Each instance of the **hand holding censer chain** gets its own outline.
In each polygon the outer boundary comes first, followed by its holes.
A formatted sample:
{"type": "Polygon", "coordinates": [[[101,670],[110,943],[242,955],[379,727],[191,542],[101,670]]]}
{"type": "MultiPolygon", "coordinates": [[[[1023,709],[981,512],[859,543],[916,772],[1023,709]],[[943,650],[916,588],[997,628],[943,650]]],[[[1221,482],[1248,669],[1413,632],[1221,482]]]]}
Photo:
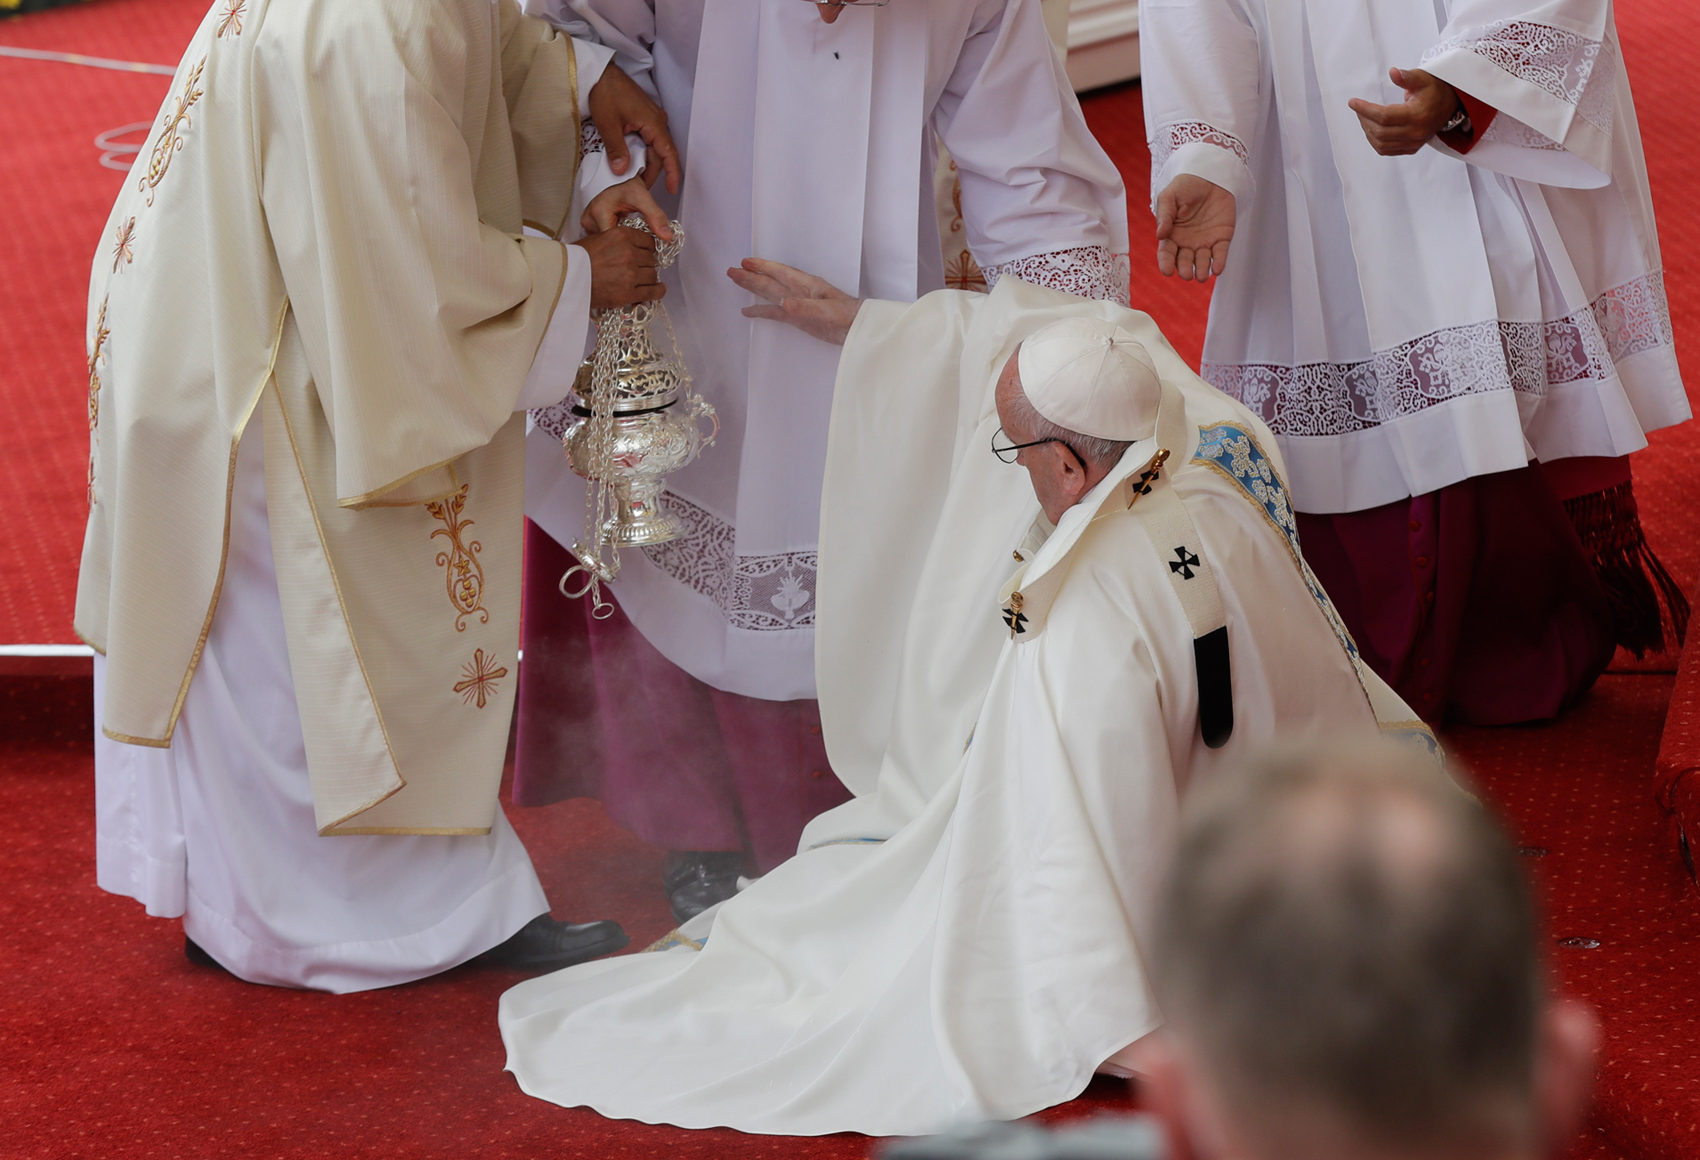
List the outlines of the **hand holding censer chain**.
{"type": "MultiPolygon", "coordinates": [[[[714,408],[690,389],[691,378],[680,356],[666,308],[660,300],[594,312],[598,330],[593,354],[579,368],[574,385],[574,422],[562,439],[571,470],[587,480],[585,532],[571,549],[578,562],[561,577],[560,590],[570,598],[591,595],[594,616],[606,618],[614,606],[601,598],[600,585],[618,577],[620,547],[663,543],[680,535],[682,522],[657,504],[667,475],[690,463],[717,436],[719,424],[714,408]],[[714,424],[705,436],[699,424],[705,416],[714,424]],[[575,591],[568,586],[579,572],[585,578],[575,591]]],[[[656,270],[671,266],[683,246],[684,231],[678,222],[672,222],[673,241],[656,240],[656,270]]],[[[651,232],[641,215],[625,217],[619,224],[651,232]]]]}

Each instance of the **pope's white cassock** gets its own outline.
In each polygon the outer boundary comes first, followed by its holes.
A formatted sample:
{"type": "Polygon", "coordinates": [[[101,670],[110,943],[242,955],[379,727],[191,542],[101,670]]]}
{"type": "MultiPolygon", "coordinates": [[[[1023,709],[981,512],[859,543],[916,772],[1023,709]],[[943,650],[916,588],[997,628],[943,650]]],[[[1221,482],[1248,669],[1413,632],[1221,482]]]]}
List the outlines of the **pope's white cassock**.
{"type": "Polygon", "coordinates": [[[865,301],[837,372],[823,499],[818,677],[832,763],[859,797],[812,822],[796,857],[682,928],[663,950],[575,967],[513,988],[499,1011],[511,1069],[529,1094],[619,1117],[771,1133],[929,1134],[964,1119],[1017,1117],[1077,1096],[1101,1063],[1157,1025],[1139,950],[1185,784],[1273,736],[1337,739],[1394,728],[1428,736],[1389,690],[1357,664],[1354,647],[1299,555],[1279,454],[1258,418],[1193,375],[1144,314],[1007,280],[989,296],[942,290],[911,304],[865,301]],[[1020,342],[1062,319],[1093,332],[1078,358],[1095,366],[1111,346],[1142,347],[1143,379],[1058,375],[1045,395],[1022,374],[1033,407],[1052,421],[1114,413],[1119,430],[1086,433],[1136,440],[1105,478],[1051,528],[1024,471],[993,457],[995,383],[1020,342]],[[1226,637],[1232,732],[1224,742],[1219,664],[1226,637]]]}
{"type": "Polygon", "coordinates": [[[76,628],[96,650],[98,882],[164,916],[182,916],[187,935],[247,980],[346,992],[414,979],[474,957],[549,909],[533,868],[495,801],[512,706],[518,619],[524,408],[562,397],[585,344],[591,281],[588,255],[551,237],[521,237],[523,222],[556,236],[600,172],[577,173],[577,115],[609,55],[490,0],[219,0],[194,34],[163,109],[115,206],[92,272],[89,343],[92,504],[78,593],[76,628]]]}
{"type": "Polygon", "coordinates": [[[1140,31],[1154,197],[1182,172],[1204,177],[1235,194],[1239,220],[1226,271],[1214,293],[1201,373],[1268,421],[1291,466],[1295,500],[1306,513],[1354,512],[1538,460],[1623,456],[1646,445],[1646,432],[1690,417],[1678,370],[1641,140],[1609,0],[1288,0],[1142,0],[1140,31]],[[1465,155],[1438,139],[1411,157],[1380,157],[1366,142],[1350,99],[1397,103],[1404,97],[1386,76],[1389,65],[1424,68],[1497,113],[1465,155]]]}
{"type": "MultiPolygon", "coordinates": [[[[697,389],[717,409],[721,423],[717,444],[669,479],[664,504],[686,522],[685,534],[672,543],[627,553],[614,591],[623,612],[660,656],[712,689],[774,703],[814,698],[818,511],[836,350],[776,324],[742,317],[750,298],[724,272],[752,254],[807,269],[860,294],[905,302],[946,285],[931,178],[940,142],[957,162],[966,239],[990,283],[1007,273],[1091,297],[1127,299],[1127,238],[1124,184],[1087,127],[1042,22],[1038,0],[935,0],[843,9],[832,25],[800,0],[527,0],[527,8],[616,48],[622,68],[658,93],[686,163],[676,214],[690,232],[666,301],[697,389]]],[[[678,849],[726,848],[705,823],[667,816],[692,798],[655,779],[690,753],[610,753],[607,781],[647,777],[654,800],[626,804],[604,792],[614,816],[652,842],[678,849]]],[[[527,514],[563,546],[581,534],[583,484],[567,470],[558,441],[567,416],[543,414],[528,441],[527,514]]],[[[522,699],[516,794],[583,756],[585,746],[539,750],[531,716],[560,711],[560,695],[539,696],[543,670],[528,667],[522,699]]],[[[740,769],[741,814],[755,820],[808,788],[808,760],[794,769],[740,769]]],[[[646,690],[615,688],[622,666],[597,666],[597,683],[608,712],[629,714],[646,690]]],[[[746,715],[737,731],[802,732],[797,720],[746,715]]],[[[550,649],[528,607],[527,656],[550,649]]],[[[774,818],[785,856],[802,822],[774,818]]],[[[538,593],[553,593],[560,569],[527,577],[538,593]]],[[[629,720],[615,733],[647,732],[629,720]]]]}

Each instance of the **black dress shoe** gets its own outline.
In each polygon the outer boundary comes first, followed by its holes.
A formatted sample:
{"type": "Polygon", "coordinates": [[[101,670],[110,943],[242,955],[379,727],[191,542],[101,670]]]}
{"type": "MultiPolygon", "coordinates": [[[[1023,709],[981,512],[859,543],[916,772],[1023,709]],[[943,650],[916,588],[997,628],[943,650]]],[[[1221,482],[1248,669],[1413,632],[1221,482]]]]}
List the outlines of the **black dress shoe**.
{"type": "Polygon", "coordinates": [[[193,965],[225,970],[226,968],[190,938],[185,935],[184,947],[186,957],[193,965]]]}
{"type": "Polygon", "coordinates": [[[710,907],[735,895],[738,891],[737,881],[745,869],[744,854],[736,851],[673,851],[668,853],[663,870],[663,884],[676,922],[683,923],[710,907]]]}
{"type": "Polygon", "coordinates": [[[617,922],[607,920],[578,924],[557,921],[546,913],[532,920],[504,942],[477,957],[476,961],[512,969],[541,973],[554,971],[617,951],[628,945],[629,938],[617,922]]]}

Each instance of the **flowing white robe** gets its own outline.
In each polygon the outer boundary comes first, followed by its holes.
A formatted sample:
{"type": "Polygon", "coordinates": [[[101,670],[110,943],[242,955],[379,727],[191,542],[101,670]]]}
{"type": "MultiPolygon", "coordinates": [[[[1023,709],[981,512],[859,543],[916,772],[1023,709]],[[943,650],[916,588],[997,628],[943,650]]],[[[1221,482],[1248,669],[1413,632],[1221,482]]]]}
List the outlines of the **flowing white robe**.
{"type": "Polygon", "coordinates": [[[538,83],[526,108],[521,67],[504,81],[499,48],[566,54],[553,30],[473,0],[423,13],[411,4],[315,22],[309,0],[272,0],[230,13],[215,5],[190,48],[164,118],[185,140],[122,195],[112,217],[127,245],[95,257],[90,426],[103,409],[107,426],[94,432],[91,522],[78,625],[112,648],[96,665],[97,883],[163,917],[182,916],[189,935],[244,980],[343,992],[407,982],[473,958],[549,908],[526,853],[495,802],[511,700],[493,695],[447,698],[460,719],[434,712],[441,734],[407,720],[432,693],[449,693],[463,657],[442,657],[435,628],[454,640],[455,588],[444,593],[441,519],[404,480],[371,505],[334,502],[352,475],[383,473],[459,438],[476,446],[446,469],[472,498],[453,539],[491,595],[463,619],[482,644],[513,649],[517,626],[520,410],[562,398],[585,348],[591,284],[587,255],[554,242],[518,242],[520,203],[561,220],[614,178],[598,157],[579,169],[557,157],[518,180],[550,197],[511,197],[517,133],[575,142],[572,103],[583,106],[611,53],[591,44],[538,83]],[[344,807],[359,757],[350,728],[425,797],[399,825],[382,804],[332,831],[344,807]],[[172,310],[203,295],[230,310],[272,274],[290,294],[255,351],[228,315],[211,343],[192,306],[189,327],[172,310]],[[394,364],[374,334],[422,352],[469,340],[480,356],[464,378],[439,371],[435,412],[412,374],[400,376],[415,396],[384,396],[394,364]],[[162,739],[115,735],[112,689],[120,658],[149,697],[171,709],[162,739]],[[441,413],[497,398],[495,454],[441,413]],[[182,566],[163,587],[130,547],[140,526],[182,566]],[[259,223],[241,263],[225,264],[236,228],[198,236],[209,218],[259,223]],[[359,701],[334,673],[383,677],[389,732],[373,701],[359,701]],[[259,395],[233,416],[211,415],[216,388],[259,382],[259,395]],[[329,44],[360,55],[360,69],[293,67],[329,44]],[[270,356],[259,379],[200,364],[209,346],[234,363],[270,356]],[[250,150],[266,158],[264,183],[247,189],[219,165],[245,170],[250,150]],[[394,662],[407,648],[448,664],[448,677],[394,662]],[[325,166],[369,131],[393,145],[325,166]],[[405,40],[412,18],[434,18],[432,52],[405,40]],[[481,170],[462,136],[495,120],[481,170]],[[544,267],[548,300],[534,304],[527,255],[544,267]],[[394,309],[389,330],[358,325],[371,309],[394,309]],[[356,253],[384,222],[394,228],[378,253],[356,253]],[[393,631],[423,604],[432,630],[393,631]],[[198,459],[179,428],[209,427],[198,459]],[[199,644],[169,630],[207,617],[199,644]],[[211,500],[222,521],[195,525],[196,505],[211,500]],[[271,98],[251,121],[241,102],[258,90],[271,98]],[[193,659],[176,704],[178,646],[193,659]],[[491,301],[518,333],[478,317],[491,301]],[[299,119],[308,91],[328,117],[299,119]],[[359,96],[384,104],[368,124],[359,96]],[[361,442],[367,422],[394,436],[361,442]],[[160,505],[176,516],[162,525],[148,521],[160,505]]]}
{"type": "MultiPolygon", "coordinates": [[[[648,550],[627,550],[615,590],[625,614],[666,658],[715,688],[775,701],[812,697],[820,480],[837,352],[782,325],[740,316],[749,299],[724,273],[750,254],[786,262],[858,294],[906,302],[946,284],[933,197],[935,143],[942,141],[958,165],[967,242],[992,283],[1005,272],[1089,296],[1126,299],[1126,198],[1118,173],[1087,128],[1034,0],[935,0],[847,10],[832,26],[795,0],[528,0],[527,9],[618,49],[617,62],[660,95],[685,157],[685,183],[675,208],[689,235],[665,301],[697,388],[721,416],[719,442],[669,479],[666,503],[688,526],[681,539],[648,550]]],[[[563,545],[579,537],[584,509],[582,484],[568,471],[557,439],[567,417],[543,414],[528,441],[527,514],[563,545]]]]}
{"type": "Polygon", "coordinates": [[[1300,510],[1321,513],[1361,510],[1539,459],[1623,455],[1645,446],[1645,432],[1688,419],[1691,411],[1679,375],[1640,138],[1609,0],[1301,0],[1142,0],[1140,29],[1153,198],[1181,172],[1205,177],[1236,194],[1238,223],[1225,272],[1213,295],[1202,373],[1262,416],[1281,443],[1300,510]],[[1387,77],[1389,66],[1423,67],[1499,112],[1467,156],[1438,143],[1410,157],[1381,157],[1367,144],[1349,99],[1397,103],[1404,95],[1387,77]]]}
{"type": "Polygon", "coordinates": [[[669,950],[588,964],[524,983],[503,996],[499,1017],[512,1071],[528,1094],[622,1118],[769,1133],[929,1134],[966,1119],[1018,1117],[1078,1095],[1101,1062],[1157,1025],[1139,951],[1185,784],[1268,739],[1373,736],[1379,728],[1348,639],[1300,560],[1275,453],[1255,417],[1193,376],[1145,315],[1007,280],[989,296],[942,290],[912,305],[868,301],[848,341],[837,379],[823,512],[820,662],[823,720],[834,767],[861,797],[811,823],[800,854],[681,930],[669,950]],[[1168,465],[1216,576],[1230,633],[1236,730],[1224,749],[1207,749],[1199,734],[1193,638],[1165,564],[1129,502],[1157,439],[1134,445],[1116,470],[1047,532],[1025,473],[990,454],[997,375],[1021,338],[1054,318],[1078,314],[1111,319],[1137,334],[1184,405],[1168,465]],[[999,590],[1019,550],[1026,579],[1062,577],[1042,620],[1014,638],[1000,616],[999,590]]]}

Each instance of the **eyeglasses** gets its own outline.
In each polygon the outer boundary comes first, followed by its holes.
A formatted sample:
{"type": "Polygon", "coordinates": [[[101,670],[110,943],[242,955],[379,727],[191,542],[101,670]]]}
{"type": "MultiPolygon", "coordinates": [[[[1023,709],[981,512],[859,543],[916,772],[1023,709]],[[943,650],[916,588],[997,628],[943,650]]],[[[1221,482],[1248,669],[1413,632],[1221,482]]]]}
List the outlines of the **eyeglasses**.
{"type": "Polygon", "coordinates": [[[1002,462],[1012,464],[1017,461],[1017,453],[1023,449],[1048,443],[1057,443],[1061,445],[1073,455],[1084,473],[1091,474],[1083,457],[1066,441],[1059,438],[1049,438],[1036,440],[1020,444],[1007,444],[1007,436],[1001,425],[994,434],[991,441],[991,451],[1002,462]],[[999,447],[998,442],[1000,436],[1006,440],[1006,446],[999,447]]]}

